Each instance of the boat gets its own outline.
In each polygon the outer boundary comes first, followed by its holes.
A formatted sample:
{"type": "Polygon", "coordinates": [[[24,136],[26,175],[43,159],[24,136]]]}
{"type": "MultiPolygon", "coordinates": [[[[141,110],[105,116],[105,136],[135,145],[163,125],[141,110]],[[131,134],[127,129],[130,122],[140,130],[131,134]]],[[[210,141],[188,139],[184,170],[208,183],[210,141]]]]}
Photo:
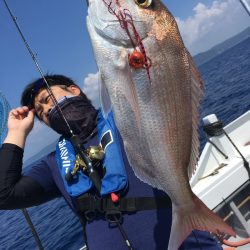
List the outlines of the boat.
{"type": "MultiPolygon", "coordinates": [[[[236,238],[227,236],[225,237],[224,241],[227,245],[222,243],[223,249],[236,249],[233,242],[248,242],[248,244],[237,247],[237,250],[250,250],[250,169],[249,165],[250,159],[250,110],[249,110],[226,126],[213,114],[203,117],[204,129],[206,135],[207,141],[198,161],[196,169],[190,180],[190,185],[194,193],[212,210],[216,213],[234,229],[236,233],[236,238]],[[233,248],[227,248],[231,245],[233,248]]],[[[250,4],[245,0],[240,0],[241,4],[250,16],[250,4]]]]}
{"type": "MultiPolygon", "coordinates": [[[[242,240],[250,237],[250,171],[249,167],[250,155],[250,110],[224,127],[222,122],[218,120],[215,114],[212,114],[203,118],[204,128],[207,137],[207,141],[199,159],[195,173],[190,180],[190,184],[193,191],[209,208],[215,212],[236,230],[237,238],[225,238],[233,242],[242,240]]],[[[250,244],[239,247],[237,249],[242,250],[250,249],[250,244]]]]}

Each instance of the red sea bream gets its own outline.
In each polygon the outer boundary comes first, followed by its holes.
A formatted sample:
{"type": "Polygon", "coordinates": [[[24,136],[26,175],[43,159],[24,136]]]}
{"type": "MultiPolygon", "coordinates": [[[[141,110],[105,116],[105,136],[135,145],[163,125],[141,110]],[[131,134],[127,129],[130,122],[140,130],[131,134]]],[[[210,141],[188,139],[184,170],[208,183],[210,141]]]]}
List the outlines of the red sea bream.
{"type": "Polygon", "coordinates": [[[220,218],[207,208],[193,193],[189,185],[189,178],[195,169],[199,150],[199,140],[197,131],[199,106],[203,93],[203,83],[190,55],[184,45],[174,18],[164,5],[158,0],[89,0],[87,23],[100,75],[100,85],[101,99],[104,112],[108,112],[109,105],[106,98],[109,97],[117,126],[122,136],[126,153],[132,167],[138,178],[154,187],[164,190],[170,197],[172,201],[172,226],[168,249],[177,250],[180,245],[190,233],[194,229],[204,230],[216,233],[221,232],[234,235],[234,231],[220,218]],[[135,50],[144,57],[142,67],[132,65],[128,62],[135,50]]]}

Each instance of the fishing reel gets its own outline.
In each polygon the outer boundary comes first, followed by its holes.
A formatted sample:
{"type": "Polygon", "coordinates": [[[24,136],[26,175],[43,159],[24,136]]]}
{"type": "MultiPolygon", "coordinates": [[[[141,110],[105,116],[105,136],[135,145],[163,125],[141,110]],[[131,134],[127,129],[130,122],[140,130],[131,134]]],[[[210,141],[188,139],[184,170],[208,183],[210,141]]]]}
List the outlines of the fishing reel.
{"type": "MultiPolygon", "coordinates": [[[[102,167],[102,161],[104,157],[105,154],[101,146],[100,145],[98,146],[90,146],[89,148],[85,149],[83,153],[87,156],[92,163],[95,168],[99,170],[103,168],[100,168],[101,165],[102,167]]],[[[80,155],[81,154],[77,154],[76,157],[75,164],[73,170],[69,172],[65,175],[65,178],[68,183],[72,182],[73,178],[78,172],[78,171],[82,171],[86,173],[88,170],[88,168],[85,162],[80,155]]]]}

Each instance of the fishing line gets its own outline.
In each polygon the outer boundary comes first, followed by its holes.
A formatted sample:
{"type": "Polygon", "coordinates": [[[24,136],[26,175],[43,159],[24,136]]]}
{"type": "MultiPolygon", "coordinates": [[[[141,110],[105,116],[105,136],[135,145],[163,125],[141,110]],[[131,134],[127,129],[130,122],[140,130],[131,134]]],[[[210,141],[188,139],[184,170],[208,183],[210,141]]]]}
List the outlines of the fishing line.
{"type": "Polygon", "coordinates": [[[54,104],[59,112],[60,115],[62,119],[65,123],[70,132],[70,133],[73,137],[73,132],[67,120],[63,114],[63,113],[52,91],[50,86],[47,81],[40,66],[39,65],[36,55],[33,52],[22,32],[17,22],[17,18],[14,16],[7,3],[6,0],[3,0],[4,3],[15,25],[26,47],[32,59],[35,64],[37,69],[41,76],[46,86],[46,89],[48,93],[51,97],[54,104]]]}

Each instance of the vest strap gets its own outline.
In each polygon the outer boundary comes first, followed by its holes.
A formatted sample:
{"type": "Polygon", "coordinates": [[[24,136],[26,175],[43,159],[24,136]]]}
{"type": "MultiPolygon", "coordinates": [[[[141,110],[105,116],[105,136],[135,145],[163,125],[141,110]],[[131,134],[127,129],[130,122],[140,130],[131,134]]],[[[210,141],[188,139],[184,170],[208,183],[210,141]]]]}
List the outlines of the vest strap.
{"type": "Polygon", "coordinates": [[[113,202],[110,197],[102,198],[96,197],[92,195],[87,196],[83,195],[76,200],[78,204],[80,212],[84,212],[85,216],[88,220],[93,220],[98,212],[106,214],[116,213],[114,214],[123,213],[133,213],[138,211],[158,209],[167,208],[171,208],[172,206],[171,199],[168,197],[125,197],[121,197],[117,203],[113,202]]]}

